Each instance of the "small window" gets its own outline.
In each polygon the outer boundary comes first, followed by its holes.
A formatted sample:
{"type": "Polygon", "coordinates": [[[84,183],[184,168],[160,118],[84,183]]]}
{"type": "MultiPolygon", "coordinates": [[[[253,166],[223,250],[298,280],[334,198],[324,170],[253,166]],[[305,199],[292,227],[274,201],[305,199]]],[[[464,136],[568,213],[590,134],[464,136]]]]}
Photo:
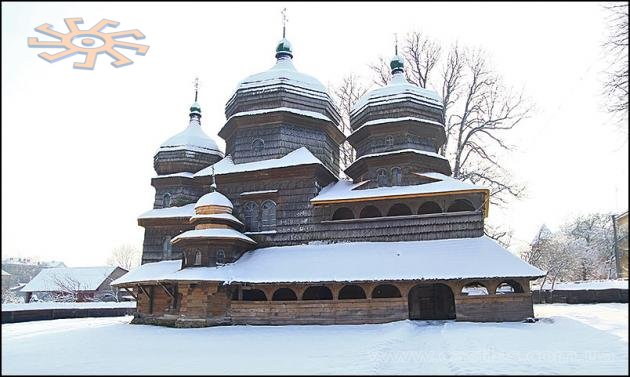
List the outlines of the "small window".
{"type": "Polygon", "coordinates": [[[200,266],[201,264],[201,253],[200,251],[196,251],[194,265],[196,266],[200,266]]]}
{"type": "Polygon", "coordinates": [[[386,146],[390,147],[394,145],[394,140],[393,136],[390,135],[385,138],[385,142],[386,146]]]}
{"type": "Polygon", "coordinates": [[[401,185],[402,183],[402,172],[401,168],[397,167],[395,167],[391,169],[391,173],[392,179],[391,177],[392,183],[392,185],[397,186],[401,185]]]}
{"type": "Polygon", "coordinates": [[[170,207],[171,205],[171,194],[169,193],[167,193],[163,195],[162,202],[162,206],[165,207],[170,207]]]}
{"type": "Polygon", "coordinates": [[[258,203],[251,201],[244,204],[244,216],[245,224],[248,230],[254,232],[259,231],[258,210],[258,203]]]}
{"type": "Polygon", "coordinates": [[[264,142],[262,139],[258,138],[259,139],[255,139],[252,143],[252,150],[256,153],[258,154],[261,153],[264,147],[264,142]]]}
{"type": "Polygon", "coordinates": [[[163,255],[167,258],[171,256],[172,254],[172,249],[171,238],[170,236],[166,236],[163,241],[163,255]]]}
{"type": "Polygon", "coordinates": [[[225,252],[222,248],[217,251],[216,262],[217,265],[226,263],[225,262],[225,252]]]}
{"type": "Polygon", "coordinates": [[[377,172],[377,183],[378,187],[383,187],[388,186],[388,175],[386,170],[384,169],[378,169],[377,172]]]}
{"type": "Polygon", "coordinates": [[[270,200],[266,200],[262,205],[261,226],[262,230],[271,230],[275,229],[276,225],[276,203],[270,200]]]}

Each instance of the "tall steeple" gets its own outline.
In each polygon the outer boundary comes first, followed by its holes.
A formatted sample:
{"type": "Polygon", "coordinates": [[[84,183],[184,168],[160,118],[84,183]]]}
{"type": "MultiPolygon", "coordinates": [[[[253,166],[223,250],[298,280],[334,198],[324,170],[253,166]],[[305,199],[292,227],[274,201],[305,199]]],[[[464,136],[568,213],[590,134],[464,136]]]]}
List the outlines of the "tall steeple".
{"type": "Polygon", "coordinates": [[[275,56],[278,60],[283,59],[290,59],[293,57],[292,48],[290,42],[286,38],[286,24],[288,21],[286,14],[286,8],[284,8],[281,13],[282,15],[283,28],[282,35],[282,39],[278,43],[276,49],[276,54],[275,56]]]}

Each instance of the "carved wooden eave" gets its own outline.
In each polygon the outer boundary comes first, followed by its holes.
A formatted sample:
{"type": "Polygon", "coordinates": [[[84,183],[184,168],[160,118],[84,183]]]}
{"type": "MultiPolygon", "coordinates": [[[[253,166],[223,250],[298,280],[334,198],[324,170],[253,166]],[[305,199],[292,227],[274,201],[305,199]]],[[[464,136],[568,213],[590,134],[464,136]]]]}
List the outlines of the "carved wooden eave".
{"type": "Polygon", "coordinates": [[[253,114],[238,116],[234,116],[230,118],[219,132],[218,135],[225,140],[228,140],[237,128],[242,127],[252,127],[285,124],[296,125],[303,127],[325,131],[336,143],[340,144],[345,141],[345,136],[341,130],[330,120],[320,119],[305,115],[282,110],[274,111],[270,108],[270,112],[259,114],[253,114]]]}
{"type": "Polygon", "coordinates": [[[440,170],[430,169],[449,176],[452,172],[448,160],[433,155],[419,153],[412,151],[393,151],[361,157],[356,160],[344,170],[346,174],[356,180],[361,174],[363,172],[367,171],[369,165],[380,166],[386,166],[384,165],[394,166],[398,163],[406,163],[414,161],[419,161],[422,167],[422,161],[430,161],[435,165],[439,166],[440,170]]]}
{"type": "Polygon", "coordinates": [[[138,218],[137,221],[138,225],[143,227],[150,226],[166,226],[179,225],[190,226],[190,220],[189,222],[191,216],[177,216],[175,217],[166,217],[144,218],[138,218]]]}
{"type": "Polygon", "coordinates": [[[358,128],[347,137],[347,141],[354,145],[367,137],[376,135],[399,134],[405,134],[412,130],[417,135],[421,137],[434,138],[436,145],[443,145],[446,140],[446,135],[444,126],[437,125],[426,121],[410,119],[400,121],[385,122],[376,124],[364,125],[358,128]]]}

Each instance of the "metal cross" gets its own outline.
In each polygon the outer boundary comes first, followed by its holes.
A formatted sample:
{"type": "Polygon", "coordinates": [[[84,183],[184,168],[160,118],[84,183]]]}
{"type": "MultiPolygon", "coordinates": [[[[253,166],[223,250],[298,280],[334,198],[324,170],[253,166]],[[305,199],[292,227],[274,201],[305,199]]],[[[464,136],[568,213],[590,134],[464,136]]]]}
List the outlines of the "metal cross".
{"type": "Polygon", "coordinates": [[[288,21],[288,19],[286,13],[286,8],[284,8],[281,12],[282,16],[283,26],[283,38],[285,38],[286,34],[286,24],[288,21]]]}
{"type": "Polygon", "coordinates": [[[199,85],[199,79],[200,78],[196,77],[193,83],[194,84],[195,94],[195,102],[197,102],[198,93],[199,85]]]}
{"type": "Polygon", "coordinates": [[[395,55],[398,55],[398,42],[397,33],[394,33],[395,39],[395,55]]]}

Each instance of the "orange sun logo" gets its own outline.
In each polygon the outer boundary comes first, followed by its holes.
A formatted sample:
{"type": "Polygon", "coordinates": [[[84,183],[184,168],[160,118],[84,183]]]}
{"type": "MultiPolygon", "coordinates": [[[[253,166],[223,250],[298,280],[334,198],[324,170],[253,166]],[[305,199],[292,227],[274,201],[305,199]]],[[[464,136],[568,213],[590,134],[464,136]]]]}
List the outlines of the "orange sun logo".
{"type": "Polygon", "coordinates": [[[124,48],[135,50],[136,55],[144,56],[148,50],[150,46],[117,40],[117,38],[132,37],[137,40],[146,38],[138,29],[108,33],[100,31],[107,26],[117,27],[120,22],[104,19],[88,30],[80,30],[76,24],[83,24],[83,18],[65,18],[64,20],[69,32],[64,34],[51,29],[52,25],[46,23],[34,29],[39,32],[58,39],[58,41],[41,41],[35,37],[28,37],[28,46],[42,48],[64,48],[65,50],[55,54],[50,54],[46,52],[38,54],[38,56],[51,63],[76,54],[86,55],[84,62],[75,62],[72,67],[80,69],[93,69],[95,65],[98,54],[105,53],[116,59],[111,64],[117,68],[132,64],[131,60],[115,49],[115,47],[124,48]]]}

